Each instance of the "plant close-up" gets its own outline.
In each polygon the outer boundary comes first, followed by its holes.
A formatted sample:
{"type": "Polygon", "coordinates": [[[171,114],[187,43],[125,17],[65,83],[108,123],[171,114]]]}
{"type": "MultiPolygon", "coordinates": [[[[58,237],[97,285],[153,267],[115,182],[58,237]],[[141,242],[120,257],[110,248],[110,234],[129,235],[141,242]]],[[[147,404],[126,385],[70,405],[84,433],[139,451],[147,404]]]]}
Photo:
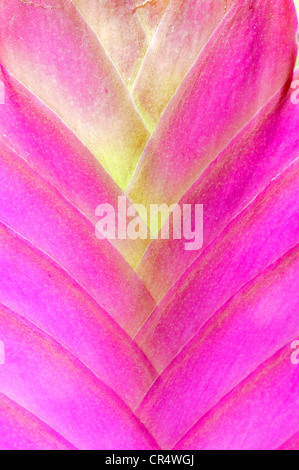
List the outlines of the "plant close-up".
{"type": "Polygon", "coordinates": [[[287,0],[1,0],[0,5],[0,450],[174,450],[299,450],[299,136],[298,1],[287,0]]]}

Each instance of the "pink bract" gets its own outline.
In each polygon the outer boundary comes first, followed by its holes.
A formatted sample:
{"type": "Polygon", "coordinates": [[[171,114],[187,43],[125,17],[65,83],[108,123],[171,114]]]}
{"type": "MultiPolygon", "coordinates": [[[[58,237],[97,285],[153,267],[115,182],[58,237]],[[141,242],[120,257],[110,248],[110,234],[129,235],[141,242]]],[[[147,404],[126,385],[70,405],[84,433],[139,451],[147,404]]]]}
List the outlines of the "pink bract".
{"type": "Polygon", "coordinates": [[[294,71],[297,54],[297,18],[293,0],[100,0],[5,0],[0,3],[0,80],[4,87],[4,103],[0,105],[0,340],[5,348],[5,363],[0,365],[0,449],[186,449],[299,449],[299,366],[291,362],[291,343],[299,338],[299,105],[294,104],[292,83],[299,79],[299,71],[294,71]],[[183,240],[100,240],[95,236],[96,208],[101,202],[116,206],[120,195],[132,204],[204,204],[204,245],[199,251],[185,251],[183,240]]]}

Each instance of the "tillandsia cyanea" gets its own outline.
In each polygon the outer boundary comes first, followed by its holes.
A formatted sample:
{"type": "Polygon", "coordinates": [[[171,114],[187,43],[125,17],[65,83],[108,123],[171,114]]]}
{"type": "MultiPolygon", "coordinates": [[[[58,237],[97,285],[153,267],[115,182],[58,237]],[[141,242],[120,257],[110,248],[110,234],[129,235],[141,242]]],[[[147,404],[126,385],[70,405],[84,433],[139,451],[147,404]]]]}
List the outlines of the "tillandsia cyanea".
{"type": "Polygon", "coordinates": [[[157,0],[143,3],[131,0],[5,0],[0,3],[0,59],[3,102],[0,106],[0,360],[0,448],[5,449],[266,449],[299,448],[299,369],[294,351],[299,338],[299,159],[299,112],[296,64],[298,24],[293,0],[157,0]],[[151,204],[203,205],[203,244],[200,250],[186,250],[183,238],[101,239],[95,235],[96,209],[102,203],[117,208],[119,198],[148,210],[151,204]]]}

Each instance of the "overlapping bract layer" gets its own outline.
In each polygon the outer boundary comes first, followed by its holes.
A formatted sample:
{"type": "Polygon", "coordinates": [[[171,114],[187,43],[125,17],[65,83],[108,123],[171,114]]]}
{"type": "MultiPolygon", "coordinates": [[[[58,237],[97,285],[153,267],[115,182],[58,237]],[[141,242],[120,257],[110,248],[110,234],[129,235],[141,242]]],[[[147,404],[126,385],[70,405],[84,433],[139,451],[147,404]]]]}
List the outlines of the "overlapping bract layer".
{"type": "Polygon", "coordinates": [[[297,51],[295,10],[292,0],[134,1],[7,0],[0,4],[0,50],[1,80],[5,86],[5,101],[0,110],[0,338],[5,344],[5,364],[0,366],[0,448],[7,449],[234,449],[298,448],[298,401],[299,367],[292,365],[290,343],[298,337],[299,226],[299,107],[292,104],[290,87],[297,51]],[[204,246],[200,252],[185,252],[182,240],[158,240],[150,241],[98,240],[95,235],[95,209],[100,202],[115,205],[124,192],[133,203],[204,204],[204,246]]]}

